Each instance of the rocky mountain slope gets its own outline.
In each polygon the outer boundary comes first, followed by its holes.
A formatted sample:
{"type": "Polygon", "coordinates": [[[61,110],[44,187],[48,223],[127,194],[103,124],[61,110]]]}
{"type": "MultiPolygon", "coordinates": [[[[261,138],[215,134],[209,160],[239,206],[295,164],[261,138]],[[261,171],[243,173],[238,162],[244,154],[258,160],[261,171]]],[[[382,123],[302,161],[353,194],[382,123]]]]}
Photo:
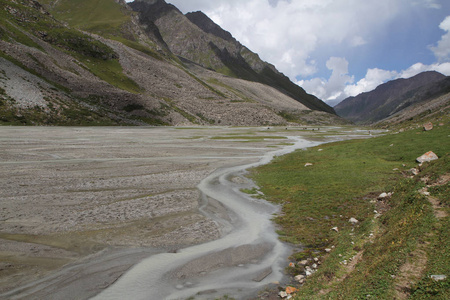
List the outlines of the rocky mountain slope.
{"type": "Polygon", "coordinates": [[[137,0],[129,4],[132,9],[138,12],[142,22],[149,25],[156,24],[160,31],[163,38],[173,53],[197,63],[206,68],[211,69],[229,76],[262,83],[273,87],[304,104],[311,109],[334,113],[333,109],[315,97],[306,93],[302,88],[292,82],[272,65],[261,60],[258,55],[254,53],[234,39],[231,34],[221,28],[201,12],[195,12],[184,15],[174,6],[167,3],[163,0],[137,0]]]}
{"type": "MultiPolygon", "coordinates": [[[[300,87],[289,91],[278,85],[270,85],[263,80],[250,80],[245,76],[229,76],[207,69],[189,56],[184,57],[172,49],[172,41],[166,34],[161,22],[153,22],[151,16],[136,15],[124,1],[120,0],[58,0],[20,0],[12,1],[0,0],[0,95],[0,124],[109,125],[113,124],[156,125],[268,125],[285,124],[289,122],[326,124],[342,122],[326,104],[303,91],[300,87]]],[[[235,40],[215,26],[202,30],[181,13],[177,17],[182,18],[203,35],[189,37],[187,41],[218,35],[222,41],[235,40]]],[[[161,1],[150,1],[145,4],[160,3],[163,10],[172,7],[161,1]]],[[[265,68],[273,68],[273,74],[278,74],[274,67],[262,62],[265,68]]],[[[163,23],[169,27],[169,19],[163,23]]],[[[280,73],[280,83],[284,77],[280,73]]]]}
{"type": "MultiPolygon", "coordinates": [[[[354,97],[349,97],[334,107],[338,115],[359,124],[371,124],[399,114],[406,109],[419,104],[423,107],[427,107],[428,103],[446,94],[450,93],[450,77],[447,77],[437,72],[432,71],[421,73],[408,79],[399,79],[388,82],[379,86],[374,91],[363,93],[354,97]]],[[[412,110],[407,110],[411,113],[403,115],[411,115],[412,110]]]]}

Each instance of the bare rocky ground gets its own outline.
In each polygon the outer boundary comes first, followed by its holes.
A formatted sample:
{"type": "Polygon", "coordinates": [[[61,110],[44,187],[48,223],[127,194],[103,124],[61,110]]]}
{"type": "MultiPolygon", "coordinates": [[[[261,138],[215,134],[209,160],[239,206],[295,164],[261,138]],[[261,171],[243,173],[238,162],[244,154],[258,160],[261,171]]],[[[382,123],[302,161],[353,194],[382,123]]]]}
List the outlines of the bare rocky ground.
{"type": "MultiPolygon", "coordinates": [[[[81,298],[95,295],[96,291],[109,285],[130,267],[145,257],[158,252],[175,251],[181,247],[200,243],[218,238],[221,230],[216,223],[199,212],[200,195],[196,187],[200,181],[217,168],[257,161],[267,151],[287,140],[273,139],[240,141],[225,139],[210,139],[217,136],[250,135],[273,136],[299,135],[296,129],[273,129],[269,132],[267,128],[204,128],[139,128],[105,127],[101,128],[85,127],[0,127],[0,298],[9,292],[36,280],[53,274],[57,277],[59,272],[68,272],[84,262],[93,261],[98,265],[97,276],[91,277],[76,269],[71,281],[79,280],[85,294],[81,298]]],[[[227,212],[217,202],[212,209],[215,214],[227,212]]]]}

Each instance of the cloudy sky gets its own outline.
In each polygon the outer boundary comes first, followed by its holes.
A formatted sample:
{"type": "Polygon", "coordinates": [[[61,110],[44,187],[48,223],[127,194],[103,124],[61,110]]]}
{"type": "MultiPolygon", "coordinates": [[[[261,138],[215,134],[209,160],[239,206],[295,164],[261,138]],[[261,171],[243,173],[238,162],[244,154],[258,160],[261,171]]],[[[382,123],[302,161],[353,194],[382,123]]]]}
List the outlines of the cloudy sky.
{"type": "Polygon", "coordinates": [[[450,77],[450,1],[446,0],[213,0],[165,0],[177,6],[183,13],[201,10],[243,44],[260,55],[262,59],[273,64],[282,72],[309,92],[326,101],[336,99],[340,100],[373,89],[381,83],[401,77],[407,78],[427,70],[436,70],[450,77]]]}

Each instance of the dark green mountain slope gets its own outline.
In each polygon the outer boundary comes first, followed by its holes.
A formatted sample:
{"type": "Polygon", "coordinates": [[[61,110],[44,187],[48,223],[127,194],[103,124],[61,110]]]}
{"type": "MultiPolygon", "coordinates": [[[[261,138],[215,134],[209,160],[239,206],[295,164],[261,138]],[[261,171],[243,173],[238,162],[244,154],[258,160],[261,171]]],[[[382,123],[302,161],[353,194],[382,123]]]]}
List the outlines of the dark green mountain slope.
{"type": "Polygon", "coordinates": [[[408,79],[399,79],[388,82],[379,86],[374,91],[363,93],[354,97],[350,97],[335,106],[335,110],[340,116],[359,124],[370,124],[382,120],[403,110],[412,105],[433,99],[450,92],[450,80],[443,75],[437,72],[424,72],[408,79]]]}

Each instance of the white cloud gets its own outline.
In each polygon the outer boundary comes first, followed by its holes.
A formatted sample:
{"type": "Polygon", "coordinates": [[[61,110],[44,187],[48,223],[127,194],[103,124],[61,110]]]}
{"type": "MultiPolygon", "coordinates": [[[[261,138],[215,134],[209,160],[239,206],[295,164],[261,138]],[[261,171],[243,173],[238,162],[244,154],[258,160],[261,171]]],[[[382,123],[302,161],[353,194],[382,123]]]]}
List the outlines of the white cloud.
{"type": "Polygon", "coordinates": [[[413,65],[407,69],[402,71],[399,75],[398,78],[409,78],[418,74],[422,72],[429,71],[436,71],[443,74],[447,76],[450,76],[450,62],[447,62],[443,63],[437,63],[429,65],[426,65],[422,63],[417,63],[413,65]]]}
{"type": "Polygon", "coordinates": [[[437,46],[430,47],[430,48],[434,53],[439,62],[443,62],[450,61],[450,16],[447,16],[443,22],[442,22],[439,27],[447,33],[442,36],[440,41],[438,41],[437,46]]]}
{"type": "Polygon", "coordinates": [[[347,84],[353,83],[354,79],[353,77],[348,75],[348,61],[344,58],[335,57],[331,57],[326,64],[327,68],[333,72],[328,80],[324,79],[316,78],[309,80],[302,80],[297,83],[304,88],[307,92],[315,95],[321,99],[328,100],[332,100],[344,98],[343,91],[347,84]]]}
{"type": "Polygon", "coordinates": [[[419,2],[418,4],[420,5],[421,4],[425,6],[426,7],[436,9],[441,9],[442,7],[438,2],[437,4],[436,0],[422,0],[422,3],[419,2]]]}
{"type": "Polygon", "coordinates": [[[374,89],[379,85],[385,82],[393,79],[397,77],[398,73],[395,71],[389,71],[375,68],[373,69],[368,69],[365,77],[360,80],[354,85],[347,85],[344,90],[345,97],[354,96],[364,92],[370,91],[374,89]]]}

